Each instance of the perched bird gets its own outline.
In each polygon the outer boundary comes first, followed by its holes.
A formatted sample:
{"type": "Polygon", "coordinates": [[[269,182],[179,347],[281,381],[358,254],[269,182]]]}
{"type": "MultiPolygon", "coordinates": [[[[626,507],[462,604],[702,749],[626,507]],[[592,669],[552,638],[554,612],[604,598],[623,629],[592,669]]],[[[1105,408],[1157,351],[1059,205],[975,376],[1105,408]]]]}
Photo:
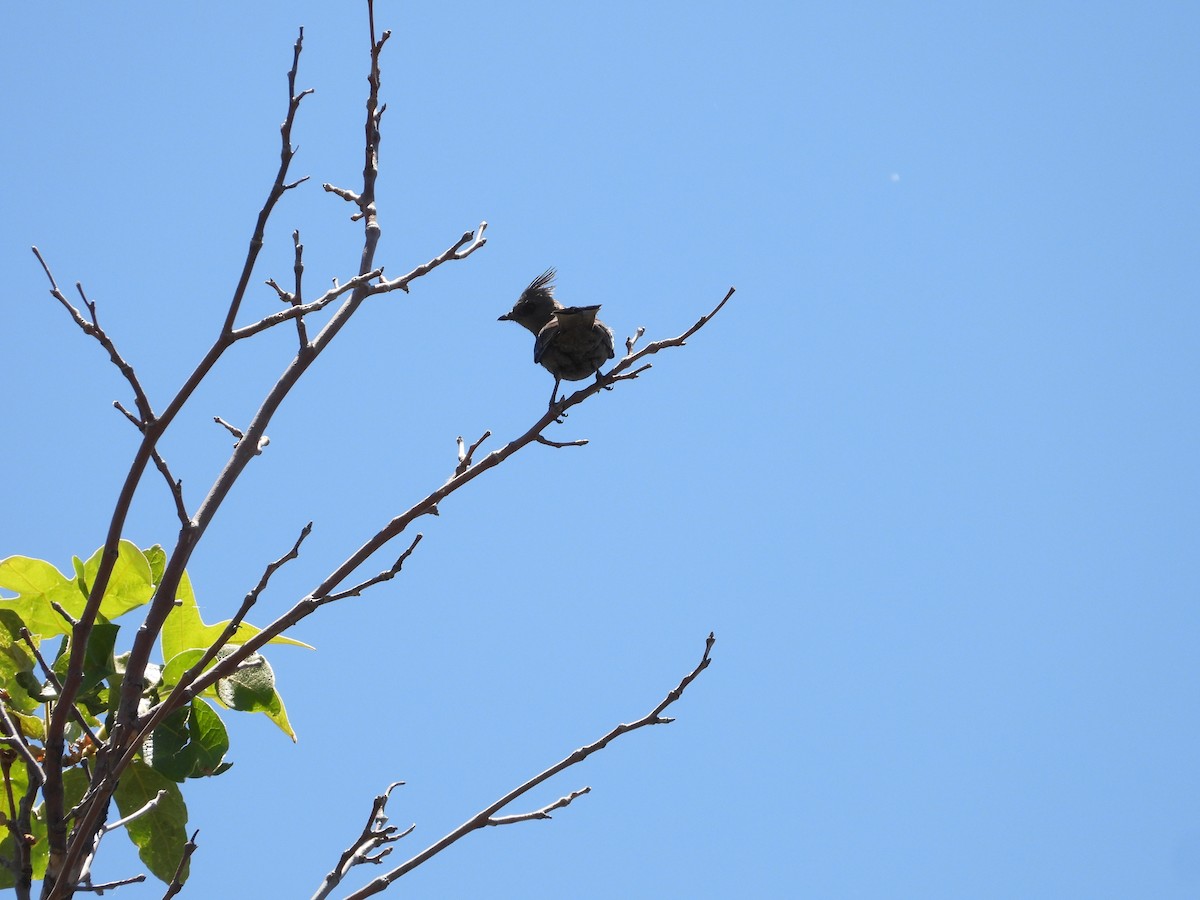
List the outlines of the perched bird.
{"type": "Polygon", "coordinates": [[[561,380],[578,381],[595,374],[599,381],[599,370],[606,361],[614,357],[614,334],[607,326],[595,317],[600,306],[563,307],[553,296],[555,269],[550,268],[528,285],[510,311],[499,317],[497,321],[514,321],[535,334],[534,362],[539,363],[556,378],[549,405],[554,405],[561,380]]]}

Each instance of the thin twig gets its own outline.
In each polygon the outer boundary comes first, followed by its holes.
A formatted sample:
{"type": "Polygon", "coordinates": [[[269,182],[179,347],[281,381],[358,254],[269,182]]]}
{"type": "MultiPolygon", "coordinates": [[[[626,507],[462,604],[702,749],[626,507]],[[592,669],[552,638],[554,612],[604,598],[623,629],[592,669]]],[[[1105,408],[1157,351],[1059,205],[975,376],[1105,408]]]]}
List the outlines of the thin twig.
{"type": "Polygon", "coordinates": [[[437,257],[415,268],[407,274],[391,280],[381,279],[379,283],[371,286],[370,293],[385,293],[398,289],[408,292],[408,285],[413,281],[423,276],[437,267],[448,261],[465,259],[486,244],[487,240],[484,236],[487,225],[487,221],[482,221],[476,230],[466,232],[449,248],[437,257]]]}
{"type": "Polygon", "coordinates": [[[147,427],[155,420],[152,408],[132,366],[121,356],[112,340],[98,323],[96,305],[87,298],[80,283],[76,283],[76,287],[86,308],[89,312],[90,321],[84,319],[79,310],[69,302],[59,288],[49,266],[35,245],[32,250],[50,282],[50,293],[68,312],[84,333],[95,338],[109,355],[110,359],[129,384],[134,393],[136,405],[141,418],[141,427],[147,427]]]}
{"type": "Polygon", "coordinates": [[[146,427],[142,421],[127,409],[118,399],[113,402],[113,407],[123,414],[138,430],[144,434],[146,427]]]}
{"type": "Polygon", "coordinates": [[[379,267],[354,277],[343,283],[337,282],[318,299],[310,302],[291,306],[287,309],[269,315],[249,325],[243,326],[232,332],[231,337],[235,341],[244,339],[294,318],[299,318],[322,309],[347,294],[355,291],[382,275],[383,268],[379,267]]]}
{"type": "Polygon", "coordinates": [[[173,477],[168,465],[156,447],[151,447],[151,455],[156,467],[163,476],[170,492],[175,506],[177,516],[182,528],[186,529],[191,526],[190,518],[187,512],[182,492],[182,481],[173,477]]]}
{"type": "MultiPolygon", "coordinates": [[[[294,270],[295,288],[292,298],[292,306],[303,306],[303,297],[302,282],[304,269],[303,258],[303,245],[300,241],[300,235],[298,230],[293,230],[294,255],[294,270]]],[[[299,345],[302,349],[308,345],[307,331],[303,315],[297,315],[295,319],[299,345]]]]}
{"type": "Polygon", "coordinates": [[[403,552],[390,568],[346,590],[333,594],[312,598],[318,606],[353,596],[360,596],[363,591],[372,586],[392,579],[401,571],[403,564],[412,553],[423,538],[423,534],[418,533],[407,549],[403,552]]]}
{"type": "MultiPolygon", "coordinates": [[[[235,450],[245,437],[245,433],[219,416],[214,416],[213,419],[215,423],[220,425],[230,432],[235,438],[235,450]]],[[[253,455],[260,455],[265,447],[269,446],[270,440],[269,436],[264,435],[259,438],[253,455]]]]}
{"type": "Polygon", "coordinates": [[[536,441],[541,444],[555,448],[579,447],[587,445],[589,443],[588,439],[579,439],[572,441],[565,441],[563,442],[550,440],[539,434],[536,438],[536,441]]]}
{"type": "Polygon", "coordinates": [[[552,819],[550,813],[555,810],[566,807],[575,799],[591,791],[591,787],[585,787],[567,795],[540,809],[525,813],[506,816],[491,816],[484,824],[488,826],[497,826],[520,823],[526,821],[552,819]]]}
{"type": "Polygon", "coordinates": [[[458,464],[455,470],[455,475],[460,475],[472,465],[474,452],[493,434],[490,430],[486,430],[481,437],[467,448],[462,437],[458,436],[457,440],[458,450],[458,464]]]}
{"type": "Polygon", "coordinates": [[[188,862],[198,847],[196,839],[200,830],[196,829],[185,845],[178,865],[171,882],[163,896],[162,900],[169,900],[180,892],[183,886],[183,874],[188,862]]]}
{"type": "MultiPolygon", "coordinates": [[[[58,696],[62,694],[62,683],[55,672],[42,655],[28,628],[22,626],[19,635],[34,655],[45,677],[53,686],[58,696]]],[[[101,742],[77,707],[71,705],[75,720],[90,739],[94,746],[99,747],[101,742]]]]}
{"type": "Polygon", "coordinates": [[[125,826],[131,822],[152,811],[157,807],[167,793],[167,790],[159,790],[156,795],[136,810],[110,823],[103,824],[98,830],[98,834],[105,834],[125,826]]]}
{"type": "Polygon", "coordinates": [[[632,354],[637,341],[644,335],[646,329],[642,326],[638,326],[634,335],[626,339],[626,343],[627,355],[632,354]]]}
{"type": "Polygon", "coordinates": [[[50,605],[67,623],[73,629],[79,622],[57,601],[51,600],[50,605]]]}
{"type": "Polygon", "coordinates": [[[128,815],[109,823],[103,823],[97,828],[90,853],[84,858],[78,878],[79,885],[86,885],[90,880],[90,869],[104,837],[108,834],[147,814],[156,808],[168,791],[160,789],[156,795],[139,808],[128,815]]]}
{"type": "Polygon", "coordinates": [[[101,894],[105,891],[131,884],[141,883],[145,881],[147,877],[144,873],[139,875],[110,882],[95,884],[80,884],[76,886],[76,890],[101,894]]]}
{"type": "Polygon", "coordinates": [[[241,441],[244,436],[244,432],[231,424],[219,416],[214,416],[213,419],[215,423],[220,425],[223,427],[233,435],[236,441],[241,441]]]}

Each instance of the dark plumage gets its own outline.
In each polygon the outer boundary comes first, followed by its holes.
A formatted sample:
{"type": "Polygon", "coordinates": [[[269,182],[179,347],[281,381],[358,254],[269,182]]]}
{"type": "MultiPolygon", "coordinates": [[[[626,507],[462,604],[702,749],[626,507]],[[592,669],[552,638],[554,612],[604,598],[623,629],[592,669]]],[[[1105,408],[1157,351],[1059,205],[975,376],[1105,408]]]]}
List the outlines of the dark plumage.
{"type": "Polygon", "coordinates": [[[499,317],[498,321],[515,321],[535,335],[534,360],[548,370],[556,378],[549,405],[554,405],[560,380],[576,381],[585,379],[594,374],[599,378],[599,370],[606,361],[614,357],[614,338],[612,330],[595,317],[601,306],[563,307],[553,296],[555,271],[552,267],[534,280],[522,293],[511,311],[499,317]]]}

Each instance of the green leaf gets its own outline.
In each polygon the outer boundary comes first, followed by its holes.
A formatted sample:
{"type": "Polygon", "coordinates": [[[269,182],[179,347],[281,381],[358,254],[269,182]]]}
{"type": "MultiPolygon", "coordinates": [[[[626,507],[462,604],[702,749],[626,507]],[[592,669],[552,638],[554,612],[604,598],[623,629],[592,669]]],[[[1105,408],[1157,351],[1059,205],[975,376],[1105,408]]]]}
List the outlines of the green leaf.
{"type": "Polygon", "coordinates": [[[37,704],[45,702],[51,702],[57,698],[58,694],[57,689],[49,682],[41,682],[33,672],[21,671],[16,673],[15,681],[24,692],[30,698],[37,704]]]}
{"type": "MultiPolygon", "coordinates": [[[[283,702],[275,688],[275,679],[272,668],[264,657],[258,654],[251,654],[232,675],[217,682],[218,697],[223,704],[235,710],[264,713],[295,742],[296,736],[289,723],[283,702]]],[[[222,658],[232,652],[234,648],[226,648],[217,655],[222,658]]]]}
{"type": "Polygon", "coordinates": [[[77,618],[82,612],[85,602],[75,581],[66,577],[46,561],[20,556],[12,556],[0,562],[0,588],[17,592],[16,598],[0,598],[0,609],[7,609],[16,613],[32,633],[46,639],[69,632],[70,627],[64,618],[52,608],[51,603],[56,601],[72,616],[77,618]]]}
{"type": "Polygon", "coordinates": [[[218,714],[203,699],[195,698],[190,705],[172,713],[154,731],[151,737],[143,743],[142,756],[157,771],[179,783],[188,777],[197,778],[218,774],[230,767],[222,761],[229,748],[228,734],[218,714]]]}
{"type": "Polygon", "coordinates": [[[44,719],[38,715],[20,712],[12,708],[10,703],[9,714],[20,726],[22,732],[27,739],[44,743],[46,730],[44,719]]]}
{"type": "Polygon", "coordinates": [[[37,680],[33,673],[36,661],[20,634],[24,624],[20,617],[11,609],[0,609],[0,684],[10,695],[10,707],[25,712],[32,712],[38,705],[38,701],[18,686],[37,680]]]}
{"type": "MultiPolygon", "coordinates": [[[[184,674],[202,658],[205,651],[198,648],[192,648],[177,654],[169,659],[162,671],[162,690],[164,694],[169,693],[180,681],[184,674]]],[[[213,689],[209,688],[205,693],[213,696],[213,689]]],[[[213,665],[215,661],[209,663],[205,670],[213,665]]]]}
{"type": "Polygon", "coordinates": [[[219,774],[229,768],[230,764],[223,761],[230,745],[227,731],[218,713],[202,699],[197,698],[192,701],[189,725],[195,756],[195,764],[188,776],[193,777],[204,777],[219,774]]]}
{"type": "Polygon", "coordinates": [[[156,544],[142,551],[150,567],[151,573],[151,580],[156,585],[161,582],[163,573],[165,569],[166,557],[166,553],[161,545],[156,544]]]}
{"type": "MultiPolygon", "coordinates": [[[[94,625],[85,649],[83,679],[79,692],[86,693],[111,677],[114,672],[113,649],[120,626],[98,621],[94,625]]],[[[58,657],[53,664],[53,668],[61,681],[65,679],[70,660],[70,637],[64,642],[58,657]]]]}
{"type": "MultiPolygon", "coordinates": [[[[157,795],[160,790],[166,793],[153,809],[139,816],[125,826],[129,837],[138,848],[141,860],[155,876],[165,883],[170,883],[182,856],[186,842],[187,809],[178,785],[143,762],[135,760],[121,777],[114,795],[121,817],[127,816],[140,809],[157,795]]],[[[186,866],[181,878],[185,881],[188,873],[186,866]]]]}
{"type": "MultiPolygon", "coordinates": [[[[44,878],[48,863],[49,851],[43,805],[35,806],[29,827],[34,841],[30,849],[30,861],[32,869],[32,876],[35,881],[44,878]]],[[[28,772],[22,763],[14,763],[10,770],[12,794],[18,801],[26,792],[28,785],[28,772]]],[[[70,809],[82,796],[82,792],[74,793],[76,779],[71,776],[73,772],[82,778],[82,773],[77,770],[68,770],[64,775],[65,798],[70,809]]],[[[17,859],[12,833],[5,829],[5,837],[0,843],[0,854],[10,861],[17,859]]],[[[13,872],[5,866],[0,866],[0,889],[12,887],[16,884],[13,872]]]]}
{"type": "MultiPolygon", "coordinates": [[[[196,648],[207,649],[217,640],[231,619],[207,626],[201,619],[189,577],[184,573],[176,593],[178,605],[173,608],[165,621],[161,635],[163,659],[169,660],[185,650],[196,648]]],[[[243,644],[262,630],[243,621],[238,627],[229,644],[243,644]]],[[[278,635],[267,643],[274,644],[283,644],[313,649],[310,645],[278,635]]]]}
{"type": "Polygon", "coordinates": [[[192,766],[191,752],[188,750],[189,738],[188,720],[190,711],[186,707],[174,711],[163,720],[142,745],[142,758],[157,771],[176,782],[183,782],[192,766]]]}
{"type": "MultiPolygon", "coordinates": [[[[155,583],[150,562],[142,551],[130,541],[121,540],[118,545],[118,556],[113,568],[100,609],[101,614],[110,620],[148,602],[153,594],[155,583]]],[[[85,598],[95,580],[104,553],[102,547],[81,567],[85,598]]]]}
{"type": "MultiPolygon", "coordinates": [[[[5,797],[10,789],[14,798],[22,797],[28,786],[27,772],[23,764],[15,761],[7,770],[7,785],[0,783],[0,789],[5,797]]],[[[14,834],[6,827],[0,842],[0,856],[7,862],[16,864],[18,857],[14,834]]],[[[16,874],[9,865],[0,865],[0,889],[13,888],[16,883],[16,874]]]]}

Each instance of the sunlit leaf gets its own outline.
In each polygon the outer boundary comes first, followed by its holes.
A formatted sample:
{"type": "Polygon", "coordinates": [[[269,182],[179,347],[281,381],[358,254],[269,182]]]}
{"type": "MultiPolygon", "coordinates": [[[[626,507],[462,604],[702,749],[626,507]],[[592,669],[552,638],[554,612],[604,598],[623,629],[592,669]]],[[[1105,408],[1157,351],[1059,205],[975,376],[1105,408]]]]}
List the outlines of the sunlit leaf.
{"type": "MultiPolygon", "coordinates": [[[[130,838],[138,848],[140,858],[155,876],[165,883],[170,883],[182,856],[186,842],[187,808],[177,784],[141,761],[134,761],[121,777],[114,795],[121,817],[127,816],[140,809],[161,791],[166,793],[153,809],[128,823],[125,827],[130,838]]],[[[188,875],[185,867],[183,879],[188,875]]]]}

